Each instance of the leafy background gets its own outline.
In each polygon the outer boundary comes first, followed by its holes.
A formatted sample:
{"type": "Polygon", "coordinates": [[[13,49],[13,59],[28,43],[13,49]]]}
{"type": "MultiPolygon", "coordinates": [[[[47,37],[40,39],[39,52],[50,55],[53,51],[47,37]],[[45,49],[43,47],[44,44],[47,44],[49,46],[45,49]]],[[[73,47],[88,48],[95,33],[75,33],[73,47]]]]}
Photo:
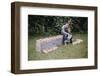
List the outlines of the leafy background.
{"type": "Polygon", "coordinates": [[[70,17],[72,20],[73,25],[72,25],[74,29],[73,28],[73,32],[87,32],[87,30],[88,18],[86,17],[74,17],[60,16],[49,16],[35,15],[28,15],[28,23],[29,21],[28,26],[28,32],[29,36],[32,35],[47,35],[45,36],[52,35],[61,34],[61,28],[65,23],[66,25],[66,23],[70,17]]]}

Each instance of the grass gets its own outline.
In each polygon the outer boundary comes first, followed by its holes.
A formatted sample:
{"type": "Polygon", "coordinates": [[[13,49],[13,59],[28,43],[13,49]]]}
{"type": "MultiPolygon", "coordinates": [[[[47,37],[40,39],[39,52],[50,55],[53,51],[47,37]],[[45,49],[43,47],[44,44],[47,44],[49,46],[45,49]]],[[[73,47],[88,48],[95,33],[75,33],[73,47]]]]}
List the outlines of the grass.
{"type": "Polygon", "coordinates": [[[34,44],[36,44],[36,40],[44,37],[38,36],[40,37],[29,37],[28,42],[28,60],[40,60],[55,59],[72,59],[87,58],[88,56],[88,52],[87,47],[88,49],[87,44],[87,34],[74,34],[74,38],[79,38],[83,40],[83,42],[79,44],[75,45],[70,44],[65,46],[66,45],[59,46],[59,48],[54,51],[50,52],[46,54],[37,52],[35,49],[36,45],[34,44]]]}

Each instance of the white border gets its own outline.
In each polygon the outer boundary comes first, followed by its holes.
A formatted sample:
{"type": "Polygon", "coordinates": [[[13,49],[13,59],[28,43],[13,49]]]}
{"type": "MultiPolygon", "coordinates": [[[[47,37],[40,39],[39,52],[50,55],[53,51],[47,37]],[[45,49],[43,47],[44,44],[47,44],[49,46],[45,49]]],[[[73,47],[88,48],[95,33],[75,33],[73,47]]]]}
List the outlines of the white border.
{"type": "Polygon", "coordinates": [[[21,43],[20,48],[20,68],[21,70],[30,69],[36,69],[51,68],[67,67],[83,66],[94,65],[94,11],[82,10],[65,9],[61,9],[49,8],[33,7],[32,7],[21,7],[20,10],[21,21],[19,22],[21,22],[20,25],[20,45],[21,43]],[[60,16],[73,16],[84,17],[88,17],[88,58],[80,59],[70,59],[54,60],[49,60],[33,61],[28,61],[28,14],[37,15],[49,15],[53,16],[51,15],[60,16]]]}

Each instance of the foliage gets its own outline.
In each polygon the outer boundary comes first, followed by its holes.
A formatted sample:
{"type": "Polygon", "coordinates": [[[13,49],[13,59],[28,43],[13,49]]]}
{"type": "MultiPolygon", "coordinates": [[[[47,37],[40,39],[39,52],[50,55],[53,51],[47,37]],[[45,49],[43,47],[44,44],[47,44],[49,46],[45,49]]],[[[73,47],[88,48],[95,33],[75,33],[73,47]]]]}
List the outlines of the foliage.
{"type": "Polygon", "coordinates": [[[67,23],[69,17],[70,18],[72,19],[73,32],[87,32],[87,27],[88,21],[87,17],[75,17],[61,16],[49,16],[35,15],[28,15],[28,34],[33,36],[36,35],[34,36],[39,35],[45,35],[43,36],[54,35],[61,34],[61,27],[65,24],[67,23]]]}

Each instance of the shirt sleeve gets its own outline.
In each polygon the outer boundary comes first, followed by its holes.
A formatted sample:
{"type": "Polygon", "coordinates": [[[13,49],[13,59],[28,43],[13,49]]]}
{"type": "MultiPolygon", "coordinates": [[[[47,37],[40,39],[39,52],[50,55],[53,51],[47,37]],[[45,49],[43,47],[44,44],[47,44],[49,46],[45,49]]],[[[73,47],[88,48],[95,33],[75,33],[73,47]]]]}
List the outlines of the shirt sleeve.
{"type": "Polygon", "coordinates": [[[62,33],[64,34],[68,34],[65,30],[66,27],[67,29],[67,25],[63,25],[62,28],[62,33]]]}

